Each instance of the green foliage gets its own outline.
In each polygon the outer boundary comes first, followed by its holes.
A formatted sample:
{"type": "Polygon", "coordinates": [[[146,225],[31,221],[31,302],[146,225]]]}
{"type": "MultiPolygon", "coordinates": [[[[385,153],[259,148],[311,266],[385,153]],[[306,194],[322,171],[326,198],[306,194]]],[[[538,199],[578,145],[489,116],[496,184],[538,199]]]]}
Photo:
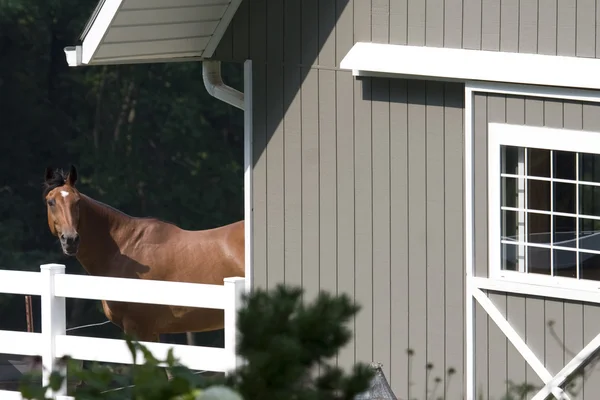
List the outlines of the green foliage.
{"type": "MultiPolygon", "coordinates": [[[[87,384],[79,388],[74,396],[76,400],[95,400],[99,399],[114,400],[130,399],[141,400],[209,400],[210,390],[204,390],[206,386],[201,377],[179,363],[170,350],[165,360],[160,360],[156,358],[142,345],[128,338],[127,344],[134,360],[136,360],[139,352],[144,356],[144,362],[129,369],[129,376],[116,375],[109,367],[94,364],[92,369],[86,370],[79,368],[78,364],[67,358],[63,359],[64,366],[68,366],[75,378],[82,380],[87,384]],[[172,379],[168,380],[161,367],[165,365],[171,371],[172,379]],[[122,387],[117,390],[108,388],[115,383],[122,387]],[[133,385],[127,384],[133,381],[133,385]]],[[[53,370],[48,385],[43,387],[34,383],[35,375],[28,375],[20,382],[20,392],[24,398],[34,400],[51,400],[51,393],[58,390],[65,382],[65,375],[53,370]]],[[[242,399],[230,390],[224,392],[233,400],[242,399]]]]}
{"type": "MultiPolygon", "coordinates": [[[[240,339],[237,346],[238,354],[246,362],[227,376],[203,377],[194,373],[178,362],[170,351],[165,360],[158,360],[145,347],[134,341],[126,339],[135,364],[140,353],[144,358],[144,362],[130,367],[127,375],[117,376],[109,367],[96,364],[89,370],[83,370],[69,359],[64,360],[74,378],[86,382],[85,386],[77,388],[74,395],[76,400],[95,400],[99,399],[116,400],[173,400],[210,399],[212,389],[217,396],[218,388],[226,387],[240,394],[243,399],[304,400],[352,400],[357,395],[367,390],[375,372],[368,366],[358,362],[349,373],[331,364],[331,359],[350,340],[351,332],[346,325],[360,309],[345,295],[335,297],[323,292],[310,304],[302,303],[302,289],[279,286],[271,291],[258,290],[244,297],[244,304],[239,313],[238,327],[240,339]],[[167,366],[173,378],[168,380],[161,366],[167,366]],[[109,386],[116,384],[124,388],[120,390],[109,390],[109,386]]],[[[46,392],[49,388],[58,389],[64,382],[64,375],[55,372],[46,388],[36,387],[32,375],[27,375],[21,385],[21,393],[26,398],[34,400],[46,400],[46,392]]]]}
{"type": "Polygon", "coordinates": [[[334,297],[324,291],[310,304],[302,303],[302,290],[279,285],[273,291],[256,290],[247,299],[247,307],[240,311],[238,325],[241,336],[237,352],[248,362],[226,379],[227,384],[235,388],[247,399],[293,399],[300,400],[323,399],[351,399],[368,388],[373,372],[367,364],[357,363],[349,375],[328,362],[349,340],[352,334],[346,325],[360,309],[347,295],[334,297]],[[318,367],[320,374],[314,375],[318,367]]]}

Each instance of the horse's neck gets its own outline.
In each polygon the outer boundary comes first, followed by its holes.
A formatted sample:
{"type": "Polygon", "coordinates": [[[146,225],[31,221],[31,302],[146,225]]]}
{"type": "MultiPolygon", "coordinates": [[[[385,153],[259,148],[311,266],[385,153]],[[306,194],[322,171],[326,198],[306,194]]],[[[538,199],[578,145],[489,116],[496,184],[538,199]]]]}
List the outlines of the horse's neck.
{"type": "Polygon", "coordinates": [[[120,255],[120,249],[117,241],[123,236],[122,232],[125,228],[126,224],[131,218],[123,214],[84,195],[81,195],[80,211],[78,232],[81,240],[77,256],[79,261],[87,272],[92,275],[107,276],[113,276],[115,272],[112,268],[112,262],[119,253],[120,255]]]}

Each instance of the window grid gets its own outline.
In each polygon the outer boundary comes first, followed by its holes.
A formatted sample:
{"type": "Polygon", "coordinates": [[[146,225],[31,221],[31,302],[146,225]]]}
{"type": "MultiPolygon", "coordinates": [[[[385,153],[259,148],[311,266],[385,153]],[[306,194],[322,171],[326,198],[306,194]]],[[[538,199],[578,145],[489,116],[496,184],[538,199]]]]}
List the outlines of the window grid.
{"type": "MultiPolygon", "coordinates": [[[[526,244],[520,247],[521,256],[519,258],[519,271],[527,273],[528,271],[529,263],[528,259],[529,253],[526,244]]],[[[519,149],[519,174],[522,175],[527,176],[528,166],[528,160],[526,148],[519,149]],[[521,157],[523,161],[521,164],[521,157]]],[[[523,201],[523,205],[524,209],[527,210],[528,204],[526,192],[527,192],[527,178],[519,181],[519,186],[522,184],[522,188],[520,187],[518,193],[523,193],[523,196],[518,195],[523,198],[518,200],[520,205],[523,201]]],[[[524,229],[520,232],[519,236],[523,235],[523,240],[527,242],[528,222],[527,213],[525,210],[523,213],[519,213],[519,218],[522,218],[524,229]]]]}
{"type": "Polygon", "coordinates": [[[579,236],[579,222],[580,216],[579,187],[579,159],[580,153],[576,151],[575,156],[575,176],[576,180],[575,185],[576,185],[575,200],[575,209],[576,213],[575,222],[576,239],[575,243],[576,249],[576,279],[580,279],[580,272],[581,268],[580,261],[579,236]]]}
{"type": "MultiPolygon", "coordinates": [[[[580,249],[580,219],[600,221],[600,216],[595,215],[581,214],[580,203],[580,185],[585,185],[593,187],[600,187],[600,183],[580,180],[580,152],[574,152],[575,166],[575,179],[564,179],[554,177],[554,160],[555,150],[549,149],[549,177],[537,176],[528,174],[529,162],[529,150],[533,147],[516,146],[518,150],[518,174],[500,172],[500,177],[517,179],[518,207],[500,206],[501,211],[509,211],[518,213],[518,226],[525,229],[518,228],[518,240],[501,239],[501,244],[519,246],[518,267],[519,272],[529,272],[529,248],[541,248],[550,250],[550,276],[556,276],[555,250],[573,252],[575,253],[575,279],[581,279],[580,253],[600,255],[600,250],[580,249]],[[544,181],[550,183],[550,211],[528,208],[529,186],[529,181],[544,181]],[[555,211],[554,197],[555,183],[575,184],[575,212],[573,213],[555,211]],[[549,215],[550,219],[549,244],[538,243],[529,241],[529,214],[549,215]],[[555,216],[574,218],[575,222],[574,247],[555,245],[555,216]]],[[[501,190],[507,191],[504,185],[501,190]]],[[[505,147],[509,145],[501,145],[505,147]]]]}
{"type": "Polygon", "coordinates": [[[600,216],[596,216],[592,215],[571,213],[558,212],[554,211],[554,212],[542,210],[532,209],[526,209],[522,208],[505,206],[501,206],[501,210],[505,211],[522,212],[526,212],[534,214],[549,215],[569,217],[575,218],[577,216],[583,219],[598,220],[600,221],[600,216]]]}
{"type": "MultiPolygon", "coordinates": [[[[552,247],[550,244],[532,243],[517,241],[504,240],[501,240],[501,244],[506,244],[515,246],[516,245],[525,245],[528,247],[548,249],[551,249],[552,247]]],[[[557,246],[553,246],[554,250],[559,250],[573,252],[573,253],[577,251],[576,249],[571,247],[557,246]]],[[[583,249],[585,250],[580,250],[581,253],[588,254],[600,254],[600,250],[583,249]]]]}
{"type": "MultiPolygon", "coordinates": [[[[555,237],[554,226],[554,190],[553,173],[554,175],[553,166],[554,151],[550,150],[550,187],[550,233],[549,237],[550,245],[550,276],[556,276],[554,269],[555,269],[554,254],[554,241],[555,237]]],[[[576,242],[578,241],[576,236],[576,242]]],[[[578,270],[578,267],[575,268],[578,270]]]]}
{"type": "MultiPolygon", "coordinates": [[[[600,183],[596,182],[579,180],[573,180],[558,178],[551,179],[551,178],[537,176],[533,176],[522,174],[517,174],[501,173],[500,175],[501,177],[514,178],[528,179],[528,180],[553,182],[562,183],[579,183],[587,186],[591,186],[600,187],[600,183]]],[[[577,161],[579,158],[579,153],[576,153],[577,161]]],[[[577,175],[579,174],[577,170],[577,175]]]]}

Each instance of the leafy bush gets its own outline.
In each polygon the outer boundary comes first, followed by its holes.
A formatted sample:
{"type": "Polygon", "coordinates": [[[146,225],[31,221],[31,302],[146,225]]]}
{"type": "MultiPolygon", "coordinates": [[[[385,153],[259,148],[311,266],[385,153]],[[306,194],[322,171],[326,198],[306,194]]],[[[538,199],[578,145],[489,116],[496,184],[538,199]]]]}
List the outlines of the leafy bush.
{"type": "MultiPolygon", "coordinates": [[[[127,375],[116,375],[107,367],[96,364],[89,370],[84,370],[69,359],[63,360],[69,369],[69,374],[85,382],[85,386],[77,388],[74,395],[76,400],[120,400],[124,399],[143,400],[183,400],[236,399],[237,393],[245,400],[261,399],[284,400],[352,400],[357,395],[367,390],[374,373],[368,364],[357,363],[349,374],[332,364],[331,360],[350,339],[352,332],[345,326],[360,309],[347,295],[335,296],[322,292],[310,305],[302,301],[303,289],[279,285],[273,291],[255,290],[252,294],[243,296],[243,305],[238,314],[239,341],[237,347],[238,354],[246,362],[226,376],[203,377],[180,365],[170,351],[166,360],[158,360],[143,346],[127,337],[128,345],[135,362],[139,350],[143,355],[146,362],[131,367],[127,375]],[[166,365],[173,376],[169,381],[160,365],[166,365]],[[124,388],[118,390],[109,390],[109,386],[114,383],[124,388]],[[130,381],[134,384],[127,386],[130,381]]],[[[21,385],[21,392],[24,398],[35,400],[47,400],[47,389],[55,390],[64,384],[65,376],[54,370],[48,387],[41,387],[33,382],[34,375],[27,375],[21,385]]]]}

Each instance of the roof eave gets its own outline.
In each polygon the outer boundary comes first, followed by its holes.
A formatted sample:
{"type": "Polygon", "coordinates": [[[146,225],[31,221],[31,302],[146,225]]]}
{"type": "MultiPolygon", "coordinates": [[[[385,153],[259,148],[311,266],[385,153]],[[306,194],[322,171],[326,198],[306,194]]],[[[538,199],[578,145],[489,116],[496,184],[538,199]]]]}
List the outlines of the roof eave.
{"type": "Polygon", "coordinates": [[[71,67],[94,65],[129,64],[163,62],[176,62],[196,60],[201,60],[212,57],[216,49],[232,20],[242,0],[230,0],[230,3],[213,33],[207,45],[197,51],[168,55],[164,55],[159,58],[150,58],[143,56],[138,57],[132,56],[98,60],[94,58],[113,21],[125,0],[101,0],[96,7],[85,28],[80,38],[81,44],[64,48],[67,64],[71,67]]]}
{"type": "Polygon", "coordinates": [[[81,45],[75,47],[81,47],[81,55],[80,60],[76,59],[77,63],[76,66],[87,64],[89,64],[92,59],[109,28],[124,0],[104,0],[99,10],[95,10],[91,18],[93,21],[89,27],[88,31],[82,39],[83,41],[81,45]]]}

